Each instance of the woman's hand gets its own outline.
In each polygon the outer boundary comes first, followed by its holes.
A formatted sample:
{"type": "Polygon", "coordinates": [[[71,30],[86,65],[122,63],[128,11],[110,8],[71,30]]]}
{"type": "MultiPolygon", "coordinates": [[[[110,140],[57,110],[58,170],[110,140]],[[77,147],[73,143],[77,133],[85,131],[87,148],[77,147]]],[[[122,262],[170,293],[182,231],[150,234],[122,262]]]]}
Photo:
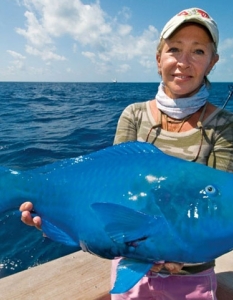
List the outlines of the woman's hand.
{"type": "Polygon", "coordinates": [[[162,268],[166,268],[170,273],[179,273],[181,269],[182,269],[184,264],[180,263],[166,262],[167,263],[155,264],[151,269],[152,272],[156,272],[156,273],[161,271],[162,268]]]}
{"type": "Polygon", "coordinates": [[[183,267],[185,265],[182,263],[176,263],[170,262],[166,262],[164,265],[165,268],[171,273],[179,273],[183,267]]]}
{"type": "Polygon", "coordinates": [[[34,226],[38,229],[41,230],[41,218],[38,216],[34,217],[34,219],[31,215],[31,211],[33,210],[33,204],[30,202],[25,202],[20,206],[19,210],[22,211],[21,219],[25,224],[30,226],[34,226]]]}

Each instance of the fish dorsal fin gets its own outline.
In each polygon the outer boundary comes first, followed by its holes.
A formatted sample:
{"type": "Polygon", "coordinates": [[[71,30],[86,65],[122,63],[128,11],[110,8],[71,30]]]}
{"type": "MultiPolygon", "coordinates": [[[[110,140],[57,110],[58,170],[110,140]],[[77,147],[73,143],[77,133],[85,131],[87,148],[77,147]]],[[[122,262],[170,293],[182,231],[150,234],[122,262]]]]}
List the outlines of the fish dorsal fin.
{"type": "Polygon", "coordinates": [[[145,142],[133,141],[129,141],[131,142],[127,142],[119,144],[114,145],[88,155],[91,158],[98,158],[99,156],[106,155],[125,155],[153,153],[155,154],[159,154],[164,153],[152,144],[145,142]]]}

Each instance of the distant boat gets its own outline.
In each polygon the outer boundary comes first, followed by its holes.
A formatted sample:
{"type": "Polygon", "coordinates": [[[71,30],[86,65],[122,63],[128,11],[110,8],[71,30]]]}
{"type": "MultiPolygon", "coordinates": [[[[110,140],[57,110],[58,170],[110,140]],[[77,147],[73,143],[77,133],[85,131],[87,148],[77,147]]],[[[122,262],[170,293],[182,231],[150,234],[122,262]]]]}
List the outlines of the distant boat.
{"type": "Polygon", "coordinates": [[[117,79],[113,79],[112,81],[113,83],[117,83],[117,79]]]}

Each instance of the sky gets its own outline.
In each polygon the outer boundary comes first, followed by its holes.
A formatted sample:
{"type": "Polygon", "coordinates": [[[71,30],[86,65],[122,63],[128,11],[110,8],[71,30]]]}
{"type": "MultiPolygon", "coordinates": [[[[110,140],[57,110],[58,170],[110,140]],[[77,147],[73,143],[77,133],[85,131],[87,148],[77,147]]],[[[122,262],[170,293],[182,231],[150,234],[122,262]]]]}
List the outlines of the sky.
{"type": "Polygon", "coordinates": [[[119,82],[159,82],[160,78],[157,72],[155,54],[160,32],[167,21],[176,14],[186,8],[196,7],[204,9],[217,22],[220,33],[219,53],[220,59],[216,66],[209,76],[210,82],[233,82],[233,1],[229,0],[222,1],[198,0],[164,0],[160,1],[154,0],[101,0],[97,1],[79,0],[0,0],[0,81],[87,82],[110,82],[115,79],[119,82]]]}

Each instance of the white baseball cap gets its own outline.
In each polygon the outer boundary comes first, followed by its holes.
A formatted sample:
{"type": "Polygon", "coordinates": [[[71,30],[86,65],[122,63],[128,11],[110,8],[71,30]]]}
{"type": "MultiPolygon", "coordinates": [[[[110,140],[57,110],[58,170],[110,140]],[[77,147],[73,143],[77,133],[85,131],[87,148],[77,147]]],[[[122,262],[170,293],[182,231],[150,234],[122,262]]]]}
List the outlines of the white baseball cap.
{"type": "Polygon", "coordinates": [[[190,8],[184,10],[180,12],[168,21],[161,32],[160,39],[164,38],[165,39],[169,37],[181,24],[188,22],[192,22],[197,23],[202,25],[208,29],[217,48],[219,40],[219,33],[218,28],[216,23],[204,10],[197,8],[190,8]]]}

